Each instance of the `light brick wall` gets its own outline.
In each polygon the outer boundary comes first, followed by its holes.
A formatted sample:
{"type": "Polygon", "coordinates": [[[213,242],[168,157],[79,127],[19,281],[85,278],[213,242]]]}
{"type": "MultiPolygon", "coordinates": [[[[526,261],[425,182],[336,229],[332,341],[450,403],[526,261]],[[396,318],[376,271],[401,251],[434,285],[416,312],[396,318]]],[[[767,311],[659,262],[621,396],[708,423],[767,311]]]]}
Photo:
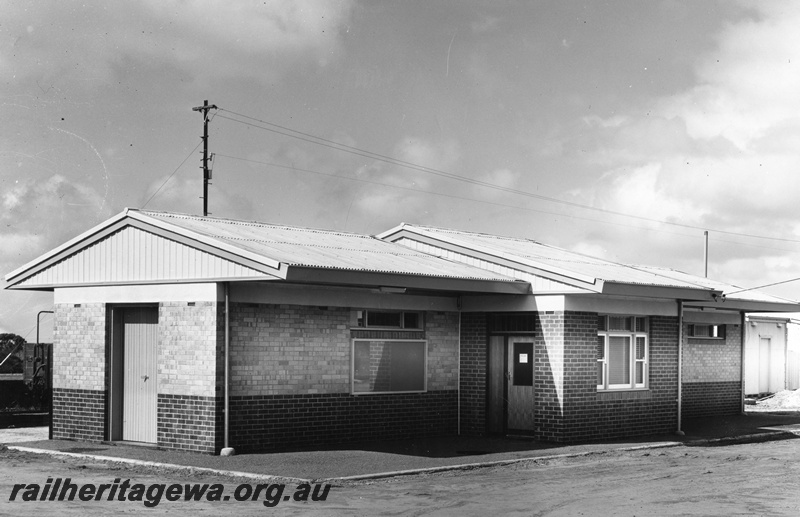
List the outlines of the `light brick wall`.
{"type": "Polygon", "coordinates": [[[325,308],[279,305],[231,304],[231,392],[233,396],[254,395],[341,393],[350,391],[350,310],[341,308],[325,308]]]}
{"type": "Polygon", "coordinates": [[[231,305],[231,441],[238,450],[253,452],[356,440],[448,435],[456,432],[457,401],[458,313],[426,312],[424,331],[352,330],[356,322],[355,310],[347,308],[235,303],[231,305]],[[351,344],[354,337],[382,342],[398,339],[428,339],[428,392],[421,393],[350,394],[351,344]]]}
{"type": "Polygon", "coordinates": [[[159,305],[158,390],[160,394],[198,396],[212,397],[216,395],[222,381],[218,376],[218,362],[224,347],[224,341],[220,340],[220,318],[217,302],[197,302],[192,307],[186,302],[167,302],[159,305]]]}
{"type": "Polygon", "coordinates": [[[425,320],[425,335],[428,342],[428,391],[457,390],[458,374],[459,330],[459,314],[450,312],[427,312],[425,320]]]}
{"type": "Polygon", "coordinates": [[[565,360],[569,358],[565,351],[565,323],[564,312],[547,311],[538,315],[534,344],[534,375],[535,409],[534,418],[535,430],[537,438],[547,440],[560,440],[563,433],[564,419],[567,402],[564,398],[565,394],[565,360]]]}
{"type": "Polygon", "coordinates": [[[55,304],[55,320],[53,340],[53,388],[101,391],[105,389],[106,359],[106,305],[101,303],[75,304],[55,304]]]}
{"type": "MultiPolygon", "coordinates": [[[[235,303],[231,305],[231,392],[232,396],[323,394],[350,393],[351,349],[351,327],[354,323],[354,311],[347,308],[235,303]]],[[[425,338],[428,342],[428,391],[457,389],[458,313],[430,312],[425,315],[425,338]]],[[[406,338],[404,334],[399,334],[385,340],[406,338]]],[[[420,333],[413,333],[415,340],[420,333]]]]}
{"type": "Polygon", "coordinates": [[[741,376],[742,346],[742,329],[740,325],[728,324],[726,328],[726,338],[722,340],[700,339],[688,337],[688,325],[684,325],[683,386],[683,397],[682,412],[684,418],[733,415],[740,413],[742,405],[742,380],[741,376]]]}
{"type": "Polygon", "coordinates": [[[684,324],[683,380],[688,383],[693,382],[722,382],[739,381],[741,377],[741,325],[726,324],[726,336],[724,340],[688,338],[688,324],[684,324]]]}

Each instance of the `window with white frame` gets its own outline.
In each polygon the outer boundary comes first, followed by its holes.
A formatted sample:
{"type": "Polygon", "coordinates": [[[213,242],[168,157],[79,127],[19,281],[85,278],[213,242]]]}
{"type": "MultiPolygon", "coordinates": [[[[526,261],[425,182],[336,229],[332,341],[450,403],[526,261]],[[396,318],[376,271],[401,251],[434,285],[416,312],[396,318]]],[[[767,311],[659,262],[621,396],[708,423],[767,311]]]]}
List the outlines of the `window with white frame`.
{"type": "Polygon", "coordinates": [[[427,342],[423,340],[395,340],[352,339],[352,394],[410,392],[424,392],[427,388],[427,342]]]}
{"type": "Polygon", "coordinates": [[[647,317],[607,315],[599,315],[598,320],[597,366],[597,390],[631,389],[643,389],[647,387],[648,379],[648,321],[647,317]]]}

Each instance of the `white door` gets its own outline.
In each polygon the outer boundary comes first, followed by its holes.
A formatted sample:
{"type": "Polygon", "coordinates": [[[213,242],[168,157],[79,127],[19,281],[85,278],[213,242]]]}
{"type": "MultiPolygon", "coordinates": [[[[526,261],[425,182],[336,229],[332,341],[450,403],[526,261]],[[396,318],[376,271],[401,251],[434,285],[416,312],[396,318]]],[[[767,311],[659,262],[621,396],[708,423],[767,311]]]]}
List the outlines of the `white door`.
{"type": "Polygon", "coordinates": [[[785,369],[783,345],[780,339],[773,339],[770,337],[760,337],[759,344],[759,393],[774,393],[785,389],[785,369]]]}
{"type": "Polygon", "coordinates": [[[128,308],[124,310],[123,365],[123,408],[122,439],[129,441],[157,443],[157,333],[158,315],[157,308],[128,308]]]}

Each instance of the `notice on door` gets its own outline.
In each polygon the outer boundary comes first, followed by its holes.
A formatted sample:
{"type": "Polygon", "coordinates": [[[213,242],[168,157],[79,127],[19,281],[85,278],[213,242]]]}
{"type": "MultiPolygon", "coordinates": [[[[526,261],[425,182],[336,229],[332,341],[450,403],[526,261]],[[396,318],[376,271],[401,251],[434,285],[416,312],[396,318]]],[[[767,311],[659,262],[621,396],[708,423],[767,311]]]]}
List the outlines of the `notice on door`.
{"type": "Polygon", "coordinates": [[[520,354],[519,357],[519,363],[524,364],[528,363],[528,354],[520,354]]]}

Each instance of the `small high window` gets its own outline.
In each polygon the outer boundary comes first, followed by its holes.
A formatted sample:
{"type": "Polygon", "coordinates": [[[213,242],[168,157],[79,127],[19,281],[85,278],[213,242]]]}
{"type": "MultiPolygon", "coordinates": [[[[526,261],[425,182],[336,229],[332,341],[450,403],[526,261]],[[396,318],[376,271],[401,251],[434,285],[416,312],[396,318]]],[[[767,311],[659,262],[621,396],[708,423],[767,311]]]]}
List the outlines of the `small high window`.
{"type": "Polygon", "coordinates": [[[396,311],[374,310],[361,310],[357,312],[357,326],[367,328],[413,329],[418,330],[423,328],[423,320],[421,312],[411,311],[396,311]]]}
{"type": "Polygon", "coordinates": [[[690,337],[712,339],[725,339],[725,325],[701,324],[690,324],[688,333],[690,337]]]}

